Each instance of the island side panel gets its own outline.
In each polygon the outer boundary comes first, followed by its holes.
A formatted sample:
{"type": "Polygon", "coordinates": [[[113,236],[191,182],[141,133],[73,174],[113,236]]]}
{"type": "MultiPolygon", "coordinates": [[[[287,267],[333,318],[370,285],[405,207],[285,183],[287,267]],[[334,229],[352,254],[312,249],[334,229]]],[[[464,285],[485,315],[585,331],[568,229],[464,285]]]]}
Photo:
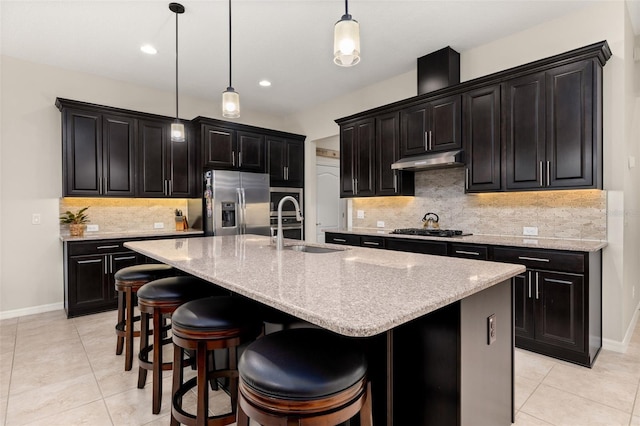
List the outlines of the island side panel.
{"type": "Polygon", "coordinates": [[[461,324],[460,334],[461,342],[461,386],[461,425],[488,426],[511,425],[513,417],[513,362],[514,332],[512,304],[512,289],[511,280],[507,280],[464,299],[460,302],[461,324]],[[489,345],[488,318],[493,315],[495,319],[495,340],[489,345]]]}

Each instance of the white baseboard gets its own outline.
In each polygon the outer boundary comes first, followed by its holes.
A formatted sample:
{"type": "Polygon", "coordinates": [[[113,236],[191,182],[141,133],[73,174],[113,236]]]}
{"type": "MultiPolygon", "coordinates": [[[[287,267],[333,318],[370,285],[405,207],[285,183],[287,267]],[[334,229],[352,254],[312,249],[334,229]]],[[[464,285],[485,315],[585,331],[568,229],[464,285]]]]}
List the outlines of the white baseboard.
{"type": "Polygon", "coordinates": [[[617,341],[603,338],[603,349],[623,353],[625,353],[630,342],[631,337],[640,318],[640,304],[636,308],[635,313],[630,323],[628,328],[622,341],[617,341]]]}
{"type": "Polygon", "coordinates": [[[49,312],[64,309],[64,306],[62,302],[58,303],[50,304],[26,308],[0,312],[0,320],[8,319],[41,313],[49,312]]]}

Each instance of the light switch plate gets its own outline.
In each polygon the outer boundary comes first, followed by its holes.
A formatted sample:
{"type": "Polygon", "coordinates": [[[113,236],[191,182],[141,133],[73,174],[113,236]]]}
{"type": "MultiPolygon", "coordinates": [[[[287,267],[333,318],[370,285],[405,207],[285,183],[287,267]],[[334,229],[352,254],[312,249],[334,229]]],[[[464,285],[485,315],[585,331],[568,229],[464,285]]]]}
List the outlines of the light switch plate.
{"type": "Polygon", "coordinates": [[[365,215],[364,210],[357,210],[357,218],[360,219],[364,219],[365,217],[365,215]]]}
{"type": "Polygon", "coordinates": [[[537,236],[538,234],[538,228],[536,227],[523,227],[523,235],[533,236],[537,236]]]}
{"type": "Polygon", "coordinates": [[[164,227],[164,223],[160,222],[156,222],[155,224],[154,222],[154,229],[163,229],[164,227]]]}
{"type": "Polygon", "coordinates": [[[496,335],[496,318],[494,313],[487,318],[487,344],[490,345],[495,342],[497,338],[496,335]]]}
{"type": "Polygon", "coordinates": [[[32,224],[35,225],[40,225],[41,223],[41,214],[37,213],[33,213],[35,214],[32,214],[32,224]]]}
{"type": "Polygon", "coordinates": [[[384,228],[385,226],[385,222],[383,221],[377,221],[377,227],[380,228],[384,228]]]}
{"type": "Polygon", "coordinates": [[[87,227],[87,232],[95,232],[99,231],[99,225],[95,224],[88,224],[87,227]]]}

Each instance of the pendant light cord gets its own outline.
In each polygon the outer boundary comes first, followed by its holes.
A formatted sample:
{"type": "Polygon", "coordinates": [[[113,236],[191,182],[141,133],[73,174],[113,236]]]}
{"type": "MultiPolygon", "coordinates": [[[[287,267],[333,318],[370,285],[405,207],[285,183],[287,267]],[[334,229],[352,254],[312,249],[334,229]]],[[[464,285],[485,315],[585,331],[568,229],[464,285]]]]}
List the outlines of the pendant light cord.
{"type": "Polygon", "coordinates": [[[178,44],[178,17],[179,13],[175,12],[176,18],[176,71],[175,75],[176,81],[176,120],[180,119],[179,118],[178,107],[178,51],[179,53],[178,44]]]}
{"type": "Polygon", "coordinates": [[[348,10],[348,0],[345,0],[345,15],[349,15],[348,10]]]}
{"type": "Polygon", "coordinates": [[[229,87],[232,87],[232,29],[231,8],[231,0],[229,0],[229,87]]]}

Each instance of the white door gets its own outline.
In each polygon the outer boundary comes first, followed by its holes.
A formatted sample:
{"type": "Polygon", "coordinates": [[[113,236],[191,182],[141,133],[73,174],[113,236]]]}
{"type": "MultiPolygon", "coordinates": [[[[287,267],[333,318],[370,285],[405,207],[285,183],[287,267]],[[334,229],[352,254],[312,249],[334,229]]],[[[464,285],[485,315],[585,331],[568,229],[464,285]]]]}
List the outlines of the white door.
{"type": "Polygon", "coordinates": [[[323,229],[342,227],[344,214],[344,201],[340,199],[339,194],[340,184],[339,169],[339,165],[336,160],[336,165],[317,164],[317,175],[316,226],[317,242],[325,242],[323,229]]]}

